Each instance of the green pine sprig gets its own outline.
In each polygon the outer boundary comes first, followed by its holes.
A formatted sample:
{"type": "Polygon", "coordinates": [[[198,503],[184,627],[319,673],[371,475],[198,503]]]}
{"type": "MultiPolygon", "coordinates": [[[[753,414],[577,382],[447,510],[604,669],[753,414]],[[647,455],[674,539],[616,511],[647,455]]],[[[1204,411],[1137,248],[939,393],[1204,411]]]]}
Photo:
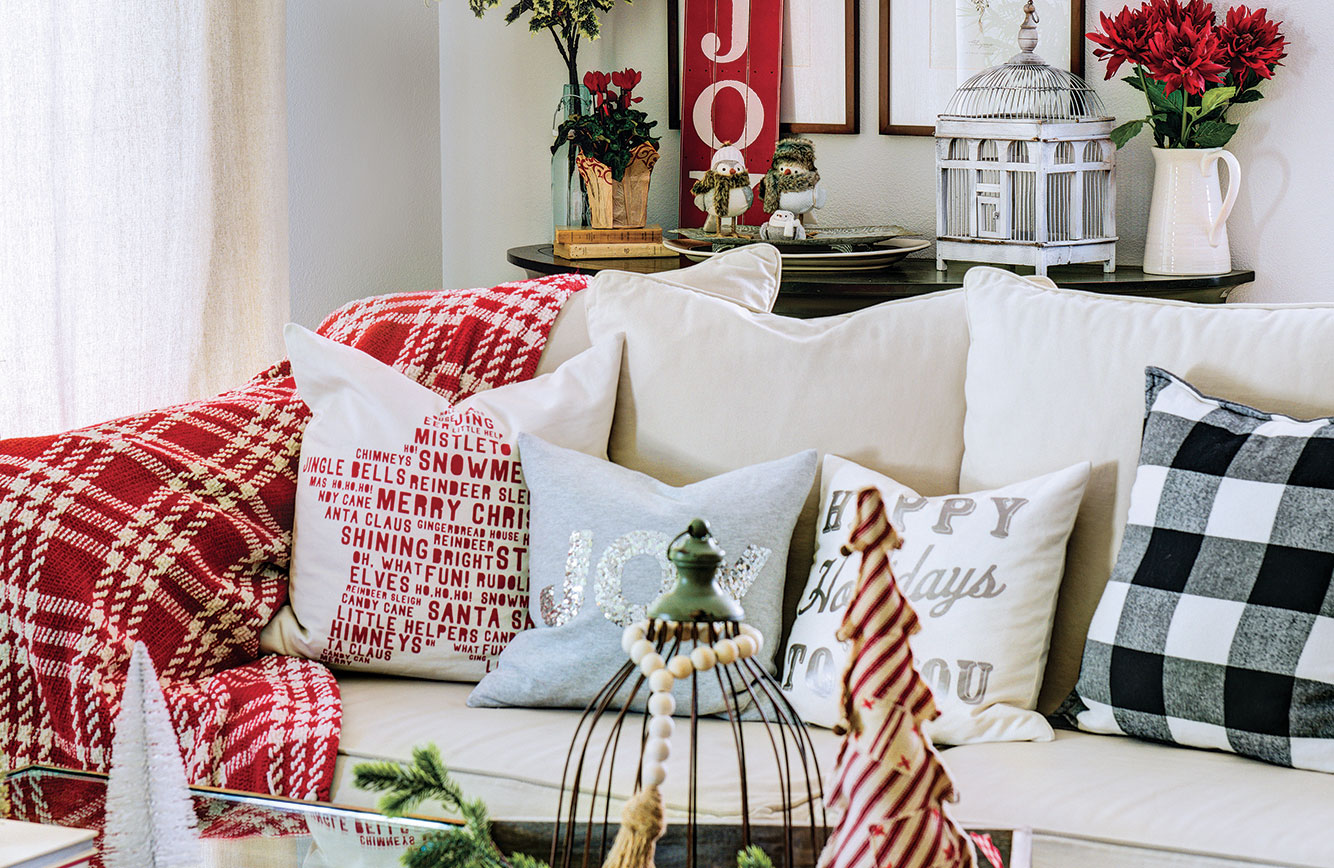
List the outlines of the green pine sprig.
{"type": "Polygon", "coordinates": [[[451,777],[435,745],[414,748],[411,764],[383,761],[362,763],[354,768],[354,783],[359,789],[385,793],[379,804],[380,811],[391,817],[403,816],[428,800],[436,800],[463,818],[463,825],[455,829],[427,832],[417,846],[404,855],[403,862],[409,868],[549,868],[542,862],[517,852],[506,859],[493,841],[487,809],[481,800],[468,800],[451,777]]]}
{"type": "MultiPolygon", "coordinates": [[[[545,862],[521,853],[504,856],[494,842],[486,806],[479,800],[468,800],[453,780],[434,745],[414,749],[411,764],[383,761],[362,763],[354,768],[354,783],[359,789],[384,793],[378,808],[386,815],[392,817],[402,816],[428,800],[436,800],[463,818],[463,825],[454,829],[426,832],[419,844],[405,854],[402,861],[407,868],[550,868],[545,862]]],[[[737,854],[737,868],[774,868],[773,862],[759,846],[752,845],[737,854]]]]}
{"type": "Polygon", "coordinates": [[[737,858],[738,868],[775,868],[771,860],[758,845],[752,845],[739,852],[737,858]]]}

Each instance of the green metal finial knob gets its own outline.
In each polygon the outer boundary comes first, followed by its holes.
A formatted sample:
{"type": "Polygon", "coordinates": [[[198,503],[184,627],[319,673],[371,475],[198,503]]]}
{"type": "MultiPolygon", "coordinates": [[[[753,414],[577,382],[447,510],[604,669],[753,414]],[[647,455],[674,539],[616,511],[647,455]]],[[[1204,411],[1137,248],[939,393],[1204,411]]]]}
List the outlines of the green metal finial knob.
{"type": "Polygon", "coordinates": [[[693,519],[687,530],[676,537],[669,546],[667,555],[677,570],[677,585],[652,604],[648,611],[649,618],[686,622],[740,621],[744,616],[741,605],[724,591],[718,581],[718,572],[726,555],[711,534],[708,524],[702,519],[693,519]]]}

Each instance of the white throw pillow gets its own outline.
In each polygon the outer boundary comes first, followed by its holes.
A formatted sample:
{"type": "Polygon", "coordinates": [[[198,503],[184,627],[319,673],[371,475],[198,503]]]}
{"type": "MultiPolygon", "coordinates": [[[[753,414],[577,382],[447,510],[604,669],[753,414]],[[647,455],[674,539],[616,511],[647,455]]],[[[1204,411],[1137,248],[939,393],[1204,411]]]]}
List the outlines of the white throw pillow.
{"type": "Polygon", "coordinates": [[[300,396],[313,410],[301,444],[289,601],[260,636],[262,649],[315,659],[340,668],[450,680],[477,681],[514,634],[532,624],[528,617],[528,498],[514,441],[521,430],[595,457],[605,458],[621,350],[619,335],[598,343],[551,374],[479,393],[451,407],[446,399],[364,353],[291,324],[284,335],[300,396]]]}
{"type": "Polygon", "coordinates": [[[1327,373],[1334,369],[1334,305],[1203,305],[1174,301],[1134,299],[1068,290],[1046,289],[1000,269],[979,267],[967,272],[965,286],[971,340],[967,362],[965,445],[960,482],[961,489],[993,488],[1088,459],[1095,468],[1072,535],[1053,631],[1050,657],[1039,708],[1050,713],[1067,697],[1075,685],[1088,627],[1112,568],[1126,518],[1139,453],[1144,409],[1145,367],[1156,366],[1173,371],[1204,392],[1298,418],[1329,416],[1334,410],[1334,390],[1327,373]]]}
{"type": "MultiPolygon", "coordinates": [[[[726,554],[723,570],[725,588],[744,606],[745,620],[766,636],[776,636],[780,626],[786,556],[796,516],[814,477],[817,459],[810,450],[777,461],[758,464],[684,487],[672,487],[645,475],[571,452],[526,435],[521,437],[525,475],[532,487],[531,617],[538,625],[515,639],[469,698],[469,705],[585,708],[627,658],[620,642],[624,628],[646,618],[646,609],[678,580],[675,568],[666,557],[670,543],[696,518],[704,518],[726,554]]],[[[698,714],[723,714],[727,709],[713,673],[699,683],[698,714]]],[[[675,690],[679,710],[689,715],[692,689],[684,679],[675,690]]],[[[768,642],[754,659],[772,673],[777,642],[768,642]]],[[[634,681],[617,692],[613,707],[623,705],[634,681]]],[[[649,691],[641,689],[633,707],[643,709],[649,691]]]]}
{"type": "MultiPolygon", "coordinates": [[[[885,303],[832,318],[803,319],[751,312],[733,304],[668,287],[648,293],[609,283],[588,289],[588,328],[593,340],[622,331],[627,337],[609,453],[614,462],[674,485],[685,485],[761,461],[775,460],[807,448],[843,455],[931,495],[956,491],[964,418],[962,393],[968,337],[961,290],[885,303]]],[[[810,566],[819,488],[814,484],[796,528],[788,565],[789,586],[788,615],[810,566]]]]}
{"type": "Polygon", "coordinates": [[[847,661],[847,646],[835,639],[860,568],[861,554],[846,556],[839,551],[849,538],[855,516],[857,491],[870,485],[879,489],[904,544],[890,559],[898,584],[918,615],[922,628],[911,640],[917,667],[935,694],[940,717],[926,725],[926,732],[939,744],[1051,739],[1051,727],[1035,708],[1068,538],[1090,472],[1087,462],[1001,489],[926,498],[899,482],[834,455],[825,457],[822,475],[817,552],[785,653],[783,689],[804,721],[829,727],[839,720],[839,680],[847,661]]]}
{"type": "Polygon", "coordinates": [[[623,286],[627,292],[650,295],[661,287],[688,291],[730,302],[752,311],[766,313],[771,311],[779,293],[781,277],[781,258],[776,248],[767,244],[750,244],[716,255],[701,263],[680,269],[644,274],[609,269],[598,272],[589,283],[589,291],[575,293],[564,304],[551,330],[537,369],[538,374],[549,372],[574,355],[591,345],[586,324],[586,304],[592,290],[605,286],[623,286]]]}

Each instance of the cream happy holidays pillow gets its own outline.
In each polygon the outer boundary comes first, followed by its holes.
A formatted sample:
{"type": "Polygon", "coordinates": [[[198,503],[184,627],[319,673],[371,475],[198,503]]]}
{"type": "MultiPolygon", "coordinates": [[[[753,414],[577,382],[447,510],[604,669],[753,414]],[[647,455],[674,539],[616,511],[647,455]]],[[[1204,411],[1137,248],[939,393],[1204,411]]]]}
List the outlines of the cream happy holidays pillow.
{"type": "Polygon", "coordinates": [[[934,693],[941,716],[924,727],[938,745],[1052,738],[1051,726],[1034,709],[1039,691],[1067,542],[1089,474],[1088,462],[996,490],[927,498],[886,476],[830,454],[823,461],[816,558],[785,651],[783,689],[804,721],[828,727],[837,723],[840,678],[847,661],[847,647],[835,638],[857,577],[861,555],[845,556],[840,552],[852,530],[857,490],[877,486],[905,544],[890,559],[899,586],[917,613],[923,629],[910,640],[917,666],[934,693]]]}
{"type": "Polygon", "coordinates": [[[547,375],[481,392],[451,407],[446,399],[363,352],[290,324],[284,334],[299,394],[313,412],[302,439],[289,600],[261,634],[261,649],[316,659],[339,668],[449,680],[477,681],[512,637],[531,624],[528,615],[528,493],[514,440],[523,430],[597,458],[605,458],[621,356],[622,338],[601,341],[547,375]]]}

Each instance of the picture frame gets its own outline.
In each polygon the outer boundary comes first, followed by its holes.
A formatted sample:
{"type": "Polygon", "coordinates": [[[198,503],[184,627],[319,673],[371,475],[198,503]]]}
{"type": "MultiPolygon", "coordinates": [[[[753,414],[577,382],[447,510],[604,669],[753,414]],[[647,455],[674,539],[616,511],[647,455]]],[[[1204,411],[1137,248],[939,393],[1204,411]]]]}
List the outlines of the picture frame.
{"type": "MultiPolygon", "coordinates": [[[[780,134],[858,134],[860,130],[859,104],[860,98],[860,25],[858,0],[789,0],[785,3],[784,68],[781,89],[780,134]]],[[[669,86],[668,101],[669,129],[679,129],[681,120],[681,0],[667,0],[668,70],[669,86]]]]}
{"type": "MultiPolygon", "coordinates": [[[[956,88],[972,75],[1004,62],[1018,52],[1016,37],[1023,18],[1023,0],[879,0],[879,132],[883,135],[933,136],[936,116],[945,109],[956,88]]],[[[1039,44],[1036,51],[1046,62],[1079,75],[1083,75],[1084,0],[1033,0],[1039,12],[1039,44]]]]}

